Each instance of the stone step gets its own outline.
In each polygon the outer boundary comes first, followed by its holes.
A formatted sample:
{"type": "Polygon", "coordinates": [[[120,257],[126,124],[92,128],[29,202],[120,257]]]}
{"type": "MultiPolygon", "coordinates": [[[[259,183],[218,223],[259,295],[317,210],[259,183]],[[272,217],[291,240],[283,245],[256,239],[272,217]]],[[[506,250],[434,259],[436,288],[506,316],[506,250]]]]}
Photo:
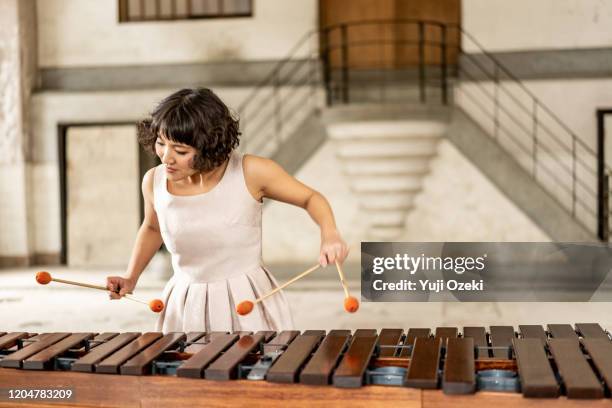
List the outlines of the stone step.
{"type": "Polygon", "coordinates": [[[401,227],[404,225],[407,214],[406,210],[364,210],[363,215],[369,225],[374,226],[397,227],[401,227]]]}
{"type": "MultiPolygon", "coordinates": [[[[419,88],[412,85],[404,85],[396,83],[388,83],[386,84],[382,83],[374,83],[367,85],[356,85],[352,84],[349,93],[349,101],[353,103],[370,102],[383,102],[420,101],[420,92],[419,88]]],[[[425,97],[427,102],[438,103],[442,104],[442,92],[440,88],[435,86],[426,86],[425,97]]],[[[339,92],[335,92],[333,96],[336,101],[342,100],[339,92]]],[[[449,101],[452,100],[452,92],[447,94],[449,101]]]]}
{"type": "Polygon", "coordinates": [[[353,190],[357,192],[367,192],[378,191],[382,192],[391,191],[410,191],[419,190],[422,186],[423,177],[420,175],[411,176],[403,175],[398,177],[387,176],[383,177],[371,176],[364,176],[350,180],[350,185],[353,190]]]}
{"type": "Polygon", "coordinates": [[[394,210],[410,211],[413,207],[415,194],[394,195],[388,194],[377,194],[373,199],[365,199],[362,195],[360,198],[359,208],[365,211],[370,211],[375,210],[377,211],[394,210]]]}
{"type": "Polygon", "coordinates": [[[390,227],[382,226],[371,226],[369,230],[369,235],[375,240],[385,241],[392,240],[396,238],[401,235],[404,231],[404,226],[402,225],[401,227],[389,226],[390,227]]]}
{"type": "Polygon", "coordinates": [[[337,153],[337,157],[341,158],[386,157],[407,157],[429,155],[434,155],[437,150],[437,145],[438,139],[434,138],[412,138],[409,140],[403,140],[352,141],[349,143],[343,143],[338,146],[337,153]]]}
{"type": "Polygon", "coordinates": [[[379,241],[392,241],[401,235],[404,231],[404,227],[370,227],[369,234],[372,240],[379,241]]]}
{"type": "Polygon", "coordinates": [[[355,122],[335,124],[328,127],[328,133],[331,139],[336,140],[345,140],[387,138],[391,139],[396,138],[412,138],[410,137],[437,138],[442,137],[447,129],[447,125],[439,122],[427,121],[412,121],[408,122],[400,121],[370,121],[366,122],[355,122]]]}
{"type": "Polygon", "coordinates": [[[375,158],[371,160],[366,159],[356,160],[348,160],[344,161],[342,167],[344,174],[350,177],[366,176],[403,175],[403,174],[414,175],[418,174],[423,175],[429,171],[429,162],[430,158],[426,157],[417,157],[413,158],[389,158],[383,159],[375,158]]]}

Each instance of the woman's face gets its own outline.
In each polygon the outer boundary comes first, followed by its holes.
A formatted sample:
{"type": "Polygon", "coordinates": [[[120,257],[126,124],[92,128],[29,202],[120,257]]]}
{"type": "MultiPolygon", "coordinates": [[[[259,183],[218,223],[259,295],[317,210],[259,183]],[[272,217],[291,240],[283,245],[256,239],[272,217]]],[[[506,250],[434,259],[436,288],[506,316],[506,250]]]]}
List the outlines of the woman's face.
{"type": "Polygon", "coordinates": [[[197,153],[196,149],[191,146],[174,142],[169,140],[163,135],[159,135],[155,143],[155,148],[157,156],[166,167],[168,178],[174,181],[183,179],[196,173],[196,171],[191,167],[197,153]]]}

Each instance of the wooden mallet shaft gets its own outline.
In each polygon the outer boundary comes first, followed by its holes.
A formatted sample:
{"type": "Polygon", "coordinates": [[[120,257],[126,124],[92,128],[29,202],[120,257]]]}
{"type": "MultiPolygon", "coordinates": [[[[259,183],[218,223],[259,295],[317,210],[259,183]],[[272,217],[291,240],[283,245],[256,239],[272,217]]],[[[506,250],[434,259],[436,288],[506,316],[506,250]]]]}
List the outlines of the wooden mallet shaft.
{"type": "Polygon", "coordinates": [[[255,304],[262,301],[268,297],[283,289],[298,280],[306,276],[319,268],[320,264],[314,266],[297,275],[293,278],[268,293],[253,301],[253,304],[255,304]]]}
{"type": "MultiPolygon", "coordinates": [[[[111,291],[107,287],[99,285],[96,285],[85,283],[62,279],[58,278],[51,277],[51,281],[77,286],[95,289],[107,291],[111,291]]],[[[123,296],[130,300],[147,305],[149,305],[149,302],[146,302],[127,294],[123,296]]]]}
{"type": "Polygon", "coordinates": [[[347,285],[345,279],[344,273],[342,269],[342,267],[338,261],[336,259],[335,263],[337,270],[339,274],[340,280],[345,294],[345,298],[347,298],[350,296],[347,285]]]}
{"type": "Polygon", "coordinates": [[[341,283],[345,294],[344,307],[347,312],[353,313],[357,311],[359,307],[359,302],[355,297],[350,296],[347,283],[346,283],[343,270],[339,262],[336,260],[335,262],[340,278],[341,283]]]}

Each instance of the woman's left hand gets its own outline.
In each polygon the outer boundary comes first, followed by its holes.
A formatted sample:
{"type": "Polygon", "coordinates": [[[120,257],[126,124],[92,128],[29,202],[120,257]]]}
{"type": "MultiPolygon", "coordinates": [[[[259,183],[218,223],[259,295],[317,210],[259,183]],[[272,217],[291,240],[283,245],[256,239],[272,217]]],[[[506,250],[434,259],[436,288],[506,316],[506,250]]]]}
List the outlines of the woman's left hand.
{"type": "Polygon", "coordinates": [[[322,234],[319,262],[323,268],[329,264],[333,264],[336,260],[340,263],[343,263],[349,252],[349,249],[345,241],[344,241],[337,230],[332,232],[322,234]]]}

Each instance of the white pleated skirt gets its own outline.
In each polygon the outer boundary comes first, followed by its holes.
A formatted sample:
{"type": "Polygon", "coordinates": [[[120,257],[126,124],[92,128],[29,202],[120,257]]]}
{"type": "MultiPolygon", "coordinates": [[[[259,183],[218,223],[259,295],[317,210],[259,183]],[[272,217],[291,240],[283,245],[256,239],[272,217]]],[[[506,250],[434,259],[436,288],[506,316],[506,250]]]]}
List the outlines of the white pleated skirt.
{"type": "Polygon", "coordinates": [[[205,332],[220,331],[225,332],[270,330],[275,331],[290,330],[294,328],[292,316],[284,294],[280,291],[255,305],[251,313],[242,317],[236,313],[236,305],[245,300],[252,301],[279,286],[273,276],[262,266],[250,272],[223,280],[199,283],[175,273],[165,286],[162,299],[166,308],[161,312],[156,325],[156,330],[164,333],[173,332],[205,332]]]}

